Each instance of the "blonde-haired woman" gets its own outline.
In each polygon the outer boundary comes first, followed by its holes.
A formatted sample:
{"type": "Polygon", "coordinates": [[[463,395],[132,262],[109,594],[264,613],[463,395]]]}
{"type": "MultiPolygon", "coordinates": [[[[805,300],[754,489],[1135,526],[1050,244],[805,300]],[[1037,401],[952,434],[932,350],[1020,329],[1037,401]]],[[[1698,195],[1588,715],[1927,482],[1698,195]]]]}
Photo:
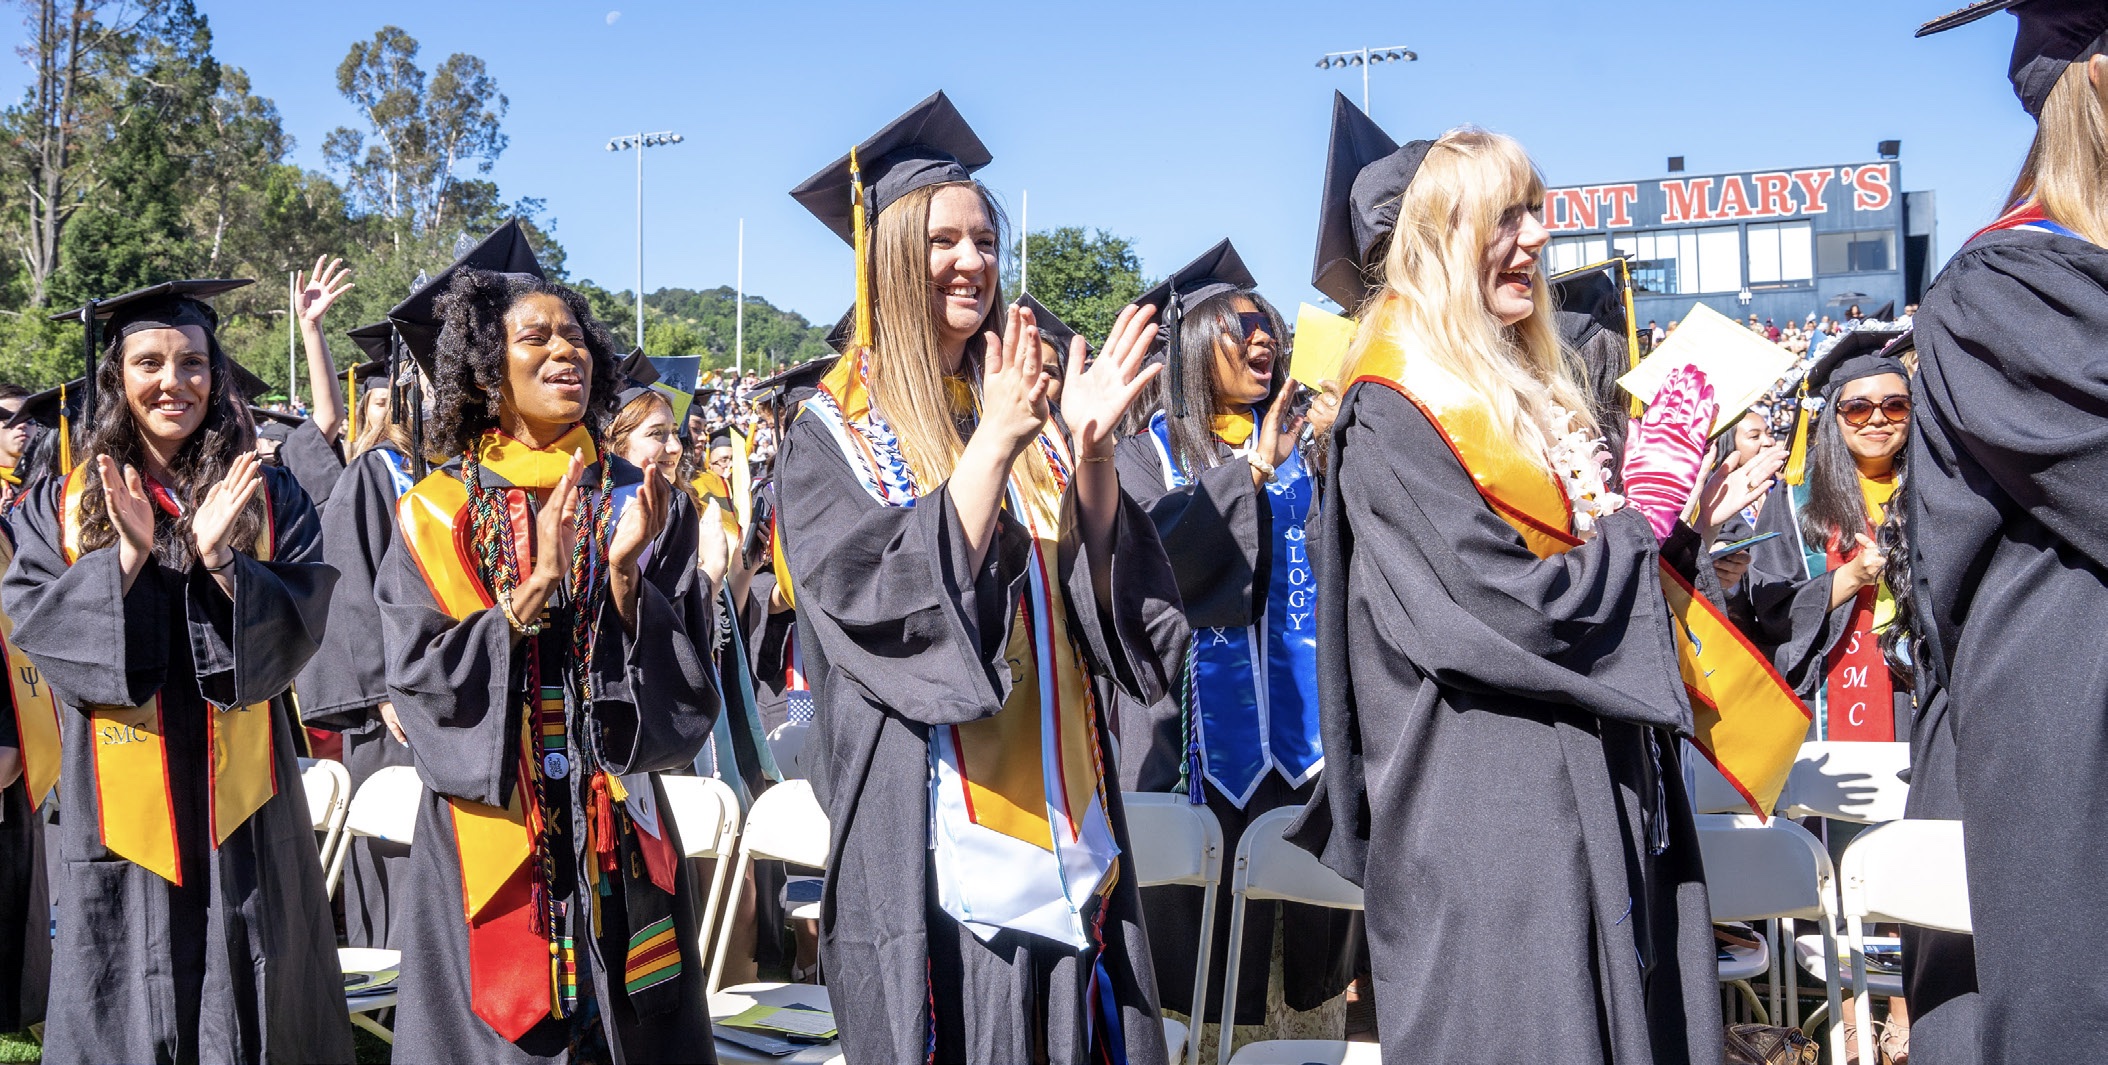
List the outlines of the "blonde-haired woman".
{"type": "Polygon", "coordinates": [[[2108,630],[2108,376],[2101,363],[2108,308],[2108,5],[2057,0],[2012,4],[1993,0],[1927,25],[1920,34],[1946,30],[2010,5],[2019,24],[2011,71],[2014,89],[2040,126],[2001,219],[1971,239],[1942,272],[1914,320],[1918,357],[1904,504],[1924,654],[1908,816],[1962,819],[1972,911],[1974,952],[1914,933],[1903,944],[1913,1049],[1921,1062],[1979,1059],[1988,1063],[2108,1060],[2108,1025],[2064,1021],[2098,1015],[2108,996],[2100,959],[2067,938],[2108,918],[2108,700],[2108,675],[2078,635],[2108,630]],[[1973,956],[1979,1002],[1947,976],[1973,956]]]}
{"type": "Polygon", "coordinates": [[[1087,371],[1080,339],[1072,345],[1060,425],[1050,422],[1037,328],[1029,311],[1003,307],[998,288],[999,217],[989,193],[969,176],[990,156],[940,92],[793,192],[841,237],[864,249],[875,281],[876,343],[852,345],[789,426],[779,461],[780,531],[817,718],[804,757],[834,830],[820,930],[829,994],[849,1061],[1163,1064],[1166,1054],[1106,726],[1093,689],[1116,682],[1146,705],[1163,690],[1164,672],[1145,630],[1144,609],[1177,601],[1166,561],[1148,519],[1122,496],[1112,458],[1120,417],[1149,379],[1140,362],[1157,329],[1127,310],[1087,371]],[[876,218],[865,233],[851,195],[876,218]]]}
{"type": "Polygon", "coordinates": [[[1343,100],[1337,108],[1317,284],[1360,315],[1345,396],[1331,439],[1332,484],[1317,540],[1320,703],[1327,768],[1296,838],[1362,887],[1385,1060],[1460,1062],[1719,1062],[1722,1047],[1714,948],[1690,808],[1683,792],[1675,739],[1693,727],[1659,578],[1660,542],[1688,551],[1697,537],[1675,521],[1693,486],[1713,402],[1701,379],[1679,371],[1627,441],[1628,506],[1611,497],[1577,371],[1559,345],[1538,257],[1545,245],[1541,179],[1516,141],[1469,127],[1399,148],[1343,100]]]}

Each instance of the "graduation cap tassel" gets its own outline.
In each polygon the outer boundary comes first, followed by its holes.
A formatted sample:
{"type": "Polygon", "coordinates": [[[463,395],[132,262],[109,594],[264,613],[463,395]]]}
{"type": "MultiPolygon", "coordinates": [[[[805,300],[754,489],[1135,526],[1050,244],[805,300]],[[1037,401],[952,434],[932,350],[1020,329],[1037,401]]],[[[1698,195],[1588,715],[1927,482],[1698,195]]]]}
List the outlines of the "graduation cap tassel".
{"type": "Polygon", "coordinates": [[[857,149],[852,147],[849,154],[853,248],[855,259],[855,307],[851,346],[852,350],[869,348],[872,343],[872,317],[870,283],[869,242],[864,191],[857,149]]]}
{"type": "Polygon", "coordinates": [[[422,481],[430,473],[424,429],[422,386],[420,382],[413,381],[407,391],[411,407],[412,460],[418,480],[422,481]]]}
{"type": "MultiPolygon", "coordinates": [[[[91,419],[95,416],[97,361],[97,312],[99,300],[89,299],[81,312],[84,330],[84,397],[83,410],[91,419]]],[[[70,450],[61,454],[63,459],[70,459],[70,450]]],[[[64,463],[67,472],[71,472],[71,465],[69,461],[64,463]]],[[[62,440],[66,431],[62,425],[62,440]]]]}
{"type": "Polygon", "coordinates": [[[355,444],[358,438],[358,427],[359,399],[354,378],[356,365],[345,370],[345,394],[347,405],[347,428],[345,440],[347,453],[350,446],[355,444]]]}
{"type": "Polygon", "coordinates": [[[62,474],[70,474],[73,468],[71,457],[70,424],[67,412],[67,403],[66,384],[60,383],[58,426],[59,467],[62,474]]]}
{"type": "MultiPolygon", "coordinates": [[[[1629,259],[1619,255],[1616,259],[1620,276],[1628,343],[1628,370],[1638,367],[1641,357],[1633,295],[1633,289],[1629,267],[1629,259]]],[[[1635,395],[1630,402],[1630,416],[1636,419],[1642,416],[1644,406],[1635,395]]]]}
{"type": "Polygon", "coordinates": [[[1812,416],[1807,407],[1806,386],[1805,379],[1799,391],[1794,413],[1794,430],[1787,464],[1784,472],[1785,480],[1789,485],[1797,487],[1805,483],[1807,472],[1809,422],[1812,416]]]}
{"type": "Polygon", "coordinates": [[[1171,396],[1170,408],[1173,417],[1184,418],[1187,414],[1181,347],[1182,306],[1175,284],[1170,289],[1167,302],[1168,321],[1166,339],[1166,351],[1168,386],[1171,396]]]}
{"type": "Polygon", "coordinates": [[[396,425],[402,425],[406,418],[406,404],[402,398],[411,393],[410,382],[405,382],[400,372],[400,363],[404,345],[399,332],[391,321],[390,326],[390,341],[387,359],[387,375],[390,391],[390,423],[396,425]]]}

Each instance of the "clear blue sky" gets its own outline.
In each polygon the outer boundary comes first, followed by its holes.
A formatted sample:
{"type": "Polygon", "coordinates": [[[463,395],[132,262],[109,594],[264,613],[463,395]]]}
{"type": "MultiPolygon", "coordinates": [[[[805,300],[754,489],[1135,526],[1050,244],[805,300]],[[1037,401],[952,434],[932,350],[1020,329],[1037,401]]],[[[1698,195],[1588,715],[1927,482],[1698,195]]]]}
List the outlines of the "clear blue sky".
{"type": "Polygon", "coordinates": [[[319,169],[325,133],[358,117],[334,89],[334,70],[351,43],[392,22],[420,40],[427,69],[455,50],[483,56],[511,105],[504,124],[512,142],[493,173],[507,197],[545,197],[575,273],[619,290],[634,285],[634,157],[603,150],[611,134],[676,129],[687,142],[647,152],[645,285],[705,288],[734,282],[736,221],[746,219],[746,288],[817,321],[832,320],[851,297],[850,259],[842,245],[786,195],[789,188],[930,91],[945,88],[997,157],[981,175],[1017,217],[1021,191],[1030,190],[1031,226],[1092,225],[1133,239],[1149,274],[1162,275],[1223,236],[1232,237],[1275,303],[1318,298],[1307,284],[1332,89],[1360,95],[1359,73],[1315,69],[1321,53],[1363,45],[1410,45],[1422,59],[1374,69],[1373,117],[1401,141],[1471,122],[1518,136],[1554,185],[1652,178],[1678,153],[1695,173],[1865,161],[1879,139],[1902,140],[1902,187],[1938,191],[1941,258],[1992,216],[2033,132],[2003,77],[2015,20],[2004,14],[1951,34],[1913,42],[1911,31],[1960,0],[1624,0],[1604,3],[1299,0],[1288,4],[992,3],[949,8],[869,3],[500,2],[368,0],[340,5],[198,0],[213,24],[219,58],[250,71],[256,91],[278,102],[301,164],[319,169]],[[937,11],[965,14],[964,27],[938,26],[937,11]]]}

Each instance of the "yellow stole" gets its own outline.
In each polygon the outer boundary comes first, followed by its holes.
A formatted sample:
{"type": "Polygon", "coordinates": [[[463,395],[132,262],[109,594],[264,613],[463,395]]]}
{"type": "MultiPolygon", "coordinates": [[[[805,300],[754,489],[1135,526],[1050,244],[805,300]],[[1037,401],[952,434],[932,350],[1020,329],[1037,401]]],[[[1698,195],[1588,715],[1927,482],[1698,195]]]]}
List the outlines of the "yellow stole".
{"type": "MultiPolygon", "coordinates": [[[[1695,743],[1763,818],[1774,807],[1813,718],[1765,657],[1703,596],[1665,561],[1660,566],[1662,592],[1675,626],[1680,673],[1693,710],[1695,743]]],[[[1546,559],[1582,544],[1573,533],[1571,503],[1551,474],[1515,450],[1496,429],[1491,413],[1477,396],[1449,374],[1421,360],[1410,360],[1397,345],[1381,340],[1362,353],[1350,375],[1354,383],[1371,382],[1391,388],[1416,405],[1442,435],[1490,508],[1515,530],[1533,554],[1546,559]]]]}
{"type": "MultiPolygon", "coordinates": [[[[468,489],[454,472],[439,470],[429,474],[398,501],[398,527],[403,541],[440,610],[459,621],[496,604],[477,573],[472,550],[468,489]]],[[[473,923],[533,853],[534,841],[521,797],[521,785],[504,808],[448,796],[458,847],[466,916],[473,923]]],[[[575,427],[547,449],[534,449],[499,432],[486,433],[478,442],[480,463],[515,487],[542,493],[563,478],[574,452],[587,467],[598,461],[597,450],[584,427],[575,427]]],[[[532,568],[531,522],[524,508],[513,508],[514,543],[523,573],[532,568]]]]}
{"type": "MultiPolygon", "coordinates": [[[[140,707],[85,706],[80,709],[89,719],[102,843],[112,852],[181,886],[182,879],[161,698],[158,692],[140,707]]],[[[241,707],[207,706],[211,827],[214,848],[221,845],[278,791],[272,749],[272,708],[268,701],[241,707]]],[[[60,521],[64,559],[70,566],[80,557],[80,513],[89,469],[83,464],[69,474],[63,487],[60,521]]],[[[252,553],[260,561],[271,560],[275,539],[274,516],[266,498],[263,508],[264,521],[252,553]]]]}
{"type": "MultiPolygon", "coordinates": [[[[43,798],[48,795],[60,776],[61,758],[60,720],[57,700],[33,663],[14,642],[14,622],[0,610],[0,651],[4,651],[8,682],[19,739],[23,775],[33,810],[39,809],[43,798]]],[[[4,533],[0,533],[0,572],[12,564],[13,543],[4,533]]]]}

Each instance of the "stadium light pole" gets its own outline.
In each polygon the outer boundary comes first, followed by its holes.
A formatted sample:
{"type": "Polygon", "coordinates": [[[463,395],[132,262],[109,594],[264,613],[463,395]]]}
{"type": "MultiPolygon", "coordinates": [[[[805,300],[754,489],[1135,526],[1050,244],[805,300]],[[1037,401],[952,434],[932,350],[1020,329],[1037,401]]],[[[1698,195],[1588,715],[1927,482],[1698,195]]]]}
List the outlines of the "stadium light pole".
{"type": "Polygon", "coordinates": [[[1355,66],[1360,67],[1362,78],[1362,108],[1366,114],[1369,110],[1369,68],[1378,62],[1412,62],[1418,59],[1417,53],[1403,46],[1363,47],[1358,49],[1325,54],[1315,65],[1320,69],[1355,66]]]}
{"type": "Polygon", "coordinates": [[[635,344],[639,348],[643,347],[644,331],[642,222],[643,156],[645,148],[681,143],[684,137],[669,130],[654,133],[641,133],[615,137],[607,142],[606,149],[611,152],[633,150],[637,153],[636,186],[636,320],[635,344]]]}

